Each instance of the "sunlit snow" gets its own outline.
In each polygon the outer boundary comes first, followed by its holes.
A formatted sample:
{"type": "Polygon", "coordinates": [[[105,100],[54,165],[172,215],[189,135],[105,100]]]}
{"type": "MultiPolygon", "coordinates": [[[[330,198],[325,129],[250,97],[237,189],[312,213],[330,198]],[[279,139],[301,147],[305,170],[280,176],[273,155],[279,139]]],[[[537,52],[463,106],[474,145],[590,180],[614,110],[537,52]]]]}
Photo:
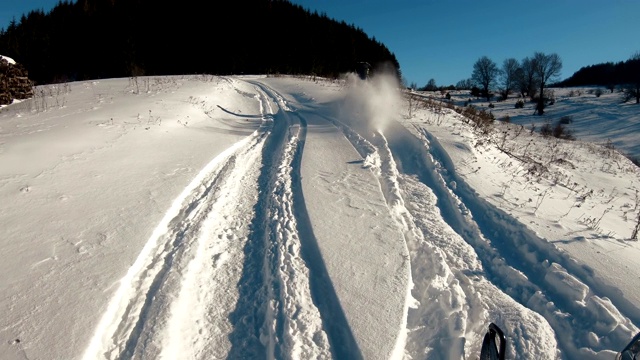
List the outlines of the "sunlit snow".
{"type": "Polygon", "coordinates": [[[611,146],[633,155],[638,142],[630,126],[639,119],[633,107],[616,103],[615,94],[567,96],[569,89],[556,90],[560,100],[540,120],[508,101],[494,107],[497,119],[509,113],[511,123],[497,121],[483,129],[438,101],[427,104],[410,97],[392,78],[381,74],[365,82],[348,75],[340,81],[308,77],[220,76],[202,75],[110,79],[40,86],[34,98],[0,108],[0,200],[1,292],[0,353],[7,359],[211,359],[215,358],[368,359],[476,359],[489,322],[501,326],[507,338],[508,359],[612,359],[638,331],[640,320],[639,242],[631,237],[640,222],[640,170],[611,146]],[[546,138],[530,130],[530,122],[573,114],[577,142],[546,138]]]}

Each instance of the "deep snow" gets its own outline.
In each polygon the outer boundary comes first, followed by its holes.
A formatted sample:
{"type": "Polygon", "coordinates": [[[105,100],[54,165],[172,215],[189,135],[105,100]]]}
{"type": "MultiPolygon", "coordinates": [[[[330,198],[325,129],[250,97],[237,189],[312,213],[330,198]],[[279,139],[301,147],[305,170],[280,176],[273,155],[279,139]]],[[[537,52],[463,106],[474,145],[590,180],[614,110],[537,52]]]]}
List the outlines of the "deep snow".
{"type": "MultiPolygon", "coordinates": [[[[638,168],[615,150],[597,145],[611,135],[604,130],[573,142],[541,137],[522,125],[531,120],[512,114],[512,124],[495,122],[490,129],[480,128],[447,107],[416,102],[383,75],[364,83],[351,77],[338,81],[300,77],[222,77],[202,75],[99,80],[39,87],[35,97],[0,109],[0,146],[1,302],[6,315],[0,324],[0,351],[10,359],[255,358],[476,359],[488,323],[497,323],[508,337],[508,359],[610,359],[638,332],[640,295],[637,242],[629,239],[639,220],[638,168]]],[[[577,129],[584,128],[580,111],[598,112],[597,100],[574,100],[557,112],[573,113],[577,129]]],[[[591,116],[588,124],[602,120],[600,129],[607,129],[612,116],[591,116]]],[[[626,132],[615,147],[637,138],[626,132]]],[[[547,116],[560,116],[550,107],[547,116]]]]}

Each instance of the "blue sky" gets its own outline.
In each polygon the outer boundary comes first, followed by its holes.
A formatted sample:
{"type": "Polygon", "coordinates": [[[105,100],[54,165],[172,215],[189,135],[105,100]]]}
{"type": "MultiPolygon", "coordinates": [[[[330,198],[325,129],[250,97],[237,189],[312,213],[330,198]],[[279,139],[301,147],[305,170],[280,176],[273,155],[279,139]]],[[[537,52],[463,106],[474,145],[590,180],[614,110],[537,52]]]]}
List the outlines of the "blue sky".
{"type": "MultiPolygon", "coordinates": [[[[419,86],[423,86],[432,78],[440,85],[449,85],[470,77],[474,61],[483,56],[487,56],[500,65],[504,59],[511,57],[519,60],[536,52],[557,53],[563,61],[562,79],[568,77],[584,66],[611,61],[624,61],[640,49],[640,25],[640,0],[512,0],[506,1],[458,0],[294,0],[292,2],[312,11],[326,14],[331,18],[357,26],[384,44],[396,55],[407,83],[415,82],[419,86]]],[[[5,28],[14,16],[18,21],[22,14],[34,9],[50,10],[59,0],[0,0],[0,27],[5,28]]]]}
{"type": "Polygon", "coordinates": [[[432,78],[440,85],[449,85],[470,77],[474,62],[484,54],[500,65],[507,58],[512,57],[519,60],[536,52],[557,53],[563,61],[562,79],[570,76],[581,67],[609,61],[624,61],[640,49],[640,0],[545,0],[528,1],[514,0],[505,1],[463,0],[294,0],[293,2],[313,11],[325,12],[329,17],[355,25],[386,45],[397,56],[402,72],[408,83],[414,82],[419,86],[423,86],[432,78]]]}

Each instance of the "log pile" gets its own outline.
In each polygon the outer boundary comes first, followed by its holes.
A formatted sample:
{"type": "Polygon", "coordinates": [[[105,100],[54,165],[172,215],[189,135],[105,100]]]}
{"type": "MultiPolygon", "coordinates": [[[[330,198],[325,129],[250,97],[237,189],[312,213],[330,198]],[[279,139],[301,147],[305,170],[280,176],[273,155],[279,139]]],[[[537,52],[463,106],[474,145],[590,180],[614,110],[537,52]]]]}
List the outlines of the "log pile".
{"type": "Polygon", "coordinates": [[[33,97],[33,82],[28,77],[28,72],[23,66],[17,63],[13,64],[0,55],[0,105],[7,105],[12,103],[14,99],[25,99],[33,97]]]}

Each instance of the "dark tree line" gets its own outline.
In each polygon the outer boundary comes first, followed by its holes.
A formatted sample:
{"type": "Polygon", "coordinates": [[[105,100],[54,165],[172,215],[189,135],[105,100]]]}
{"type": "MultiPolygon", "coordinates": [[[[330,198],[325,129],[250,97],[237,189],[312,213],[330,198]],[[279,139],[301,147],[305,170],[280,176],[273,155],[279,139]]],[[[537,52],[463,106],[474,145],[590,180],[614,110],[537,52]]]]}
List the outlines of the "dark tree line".
{"type": "Polygon", "coordinates": [[[617,86],[627,94],[628,99],[635,98],[636,103],[640,103],[640,51],[632,56],[629,60],[615,63],[611,62],[597,64],[583,67],[567,79],[558,84],[561,86],[590,86],[597,85],[607,87],[612,93],[617,86]]]}
{"type": "Polygon", "coordinates": [[[171,2],[152,0],[79,0],[59,2],[48,14],[38,9],[30,12],[0,31],[0,53],[13,58],[28,70],[30,78],[39,84],[66,81],[146,75],[194,74],[204,73],[219,74],[315,74],[320,76],[335,77],[347,71],[353,71],[358,61],[366,61],[373,65],[383,63],[395,70],[400,79],[399,64],[394,55],[384,45],[354,26],[328,18],[325,14],[312,13],[285,0],[200,1],[186,0],[171,2]]]}

